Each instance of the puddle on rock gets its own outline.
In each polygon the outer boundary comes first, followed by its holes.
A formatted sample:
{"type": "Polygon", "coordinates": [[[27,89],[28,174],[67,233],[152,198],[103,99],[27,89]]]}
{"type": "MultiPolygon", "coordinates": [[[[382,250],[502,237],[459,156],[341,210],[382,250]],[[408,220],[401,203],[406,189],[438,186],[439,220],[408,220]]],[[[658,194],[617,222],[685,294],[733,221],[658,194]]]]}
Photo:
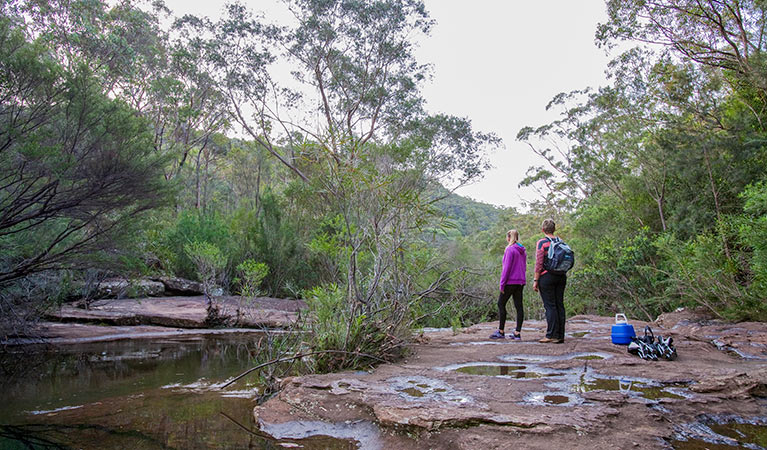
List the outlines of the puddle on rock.
{"type": "Polygon", "coordinates": [[[440,380],[421,376],[413,376],[411,377],[395,377],[386,381],[391,384],[394,391],[398,392],[404,398],[411,401],[430,401],[460,403],[468,403],[474,401],[471,397],[460,392],[444,382],[440,380]]]}
{"type": "Polygon", "coordinates": [[[606,359],[602,356],[596,355],[585,355],[581,356],[577,356],[572,359],[581,360],[602,360],[606,359]]]}
{"type": "Polygon", "coordinates": [[[580,404],[583,400],[578,396],[573,394],[561,392],[531,392],[526,395],[524,399],[526,403],[538,405],[569,406],[574,406],[580,404]]]}
{"type": "Polygon", "coordinates": [[[559,405],[570,402],[570,398],[566,396],[562,395],[545,395],[543,399],[544,403],[554,404],[559,405]]]}
{"type": "Polygon", "coordinates": [[[715,432],[720,435],[728,437],[737,441],[741,444],[755,444],[767,449],[767,426],[748,423],[728,423],[711,425],[710,428],[715,432]]]}
{"type": "Polygon", "coordinates": [[[530,365],[524,365],[488,362],[477,362],[475,363],[469,363],[457,364],[439,368],[437,370],[452,371],[472,375],[501,377],[523,379],[534,379],[548,377],[554,377],[566,375],[563,372],[550,369],[541,368],[530,365]]]}
{"type": "Polygon", "coordinates": [[[366,449],[383,449],[379,428],[371,422],[363,421],[332,423],[317,421],[296,421],[277,424],[259,423],[262,432],[271,436],[276,439],[284,442],[278,442],[277,446],[340,450],[361,448],[366,449]]]}
{"type": "Polygon", "coordinates": [[[555,379],[547,380],[545,385],[553,390],[542,393],[532,393],[525,397],[525,401],[532,404],[545,405],[549,404],[571,406],[583,402],[581,395],[593,391],[617,391],[627,396],[644,399],[653,404],[661,399],[684,399],[690,396],[684,388],[686,383],[663,384],[650,379],[624,378],[616,378],[600,375],[588,368],[584,369],[579,368],[564,372],[560,371],[561,379],[555,379]],[[566,400],[556,396],[565,396],[566,400]]]}
{"type": "Polygon", "coordinates": [[[474,375],[492,376],[516,378],[538,378],[558,376],[562,376],[564,373],[557,372],[545,373],[541,371],[529,370],[523,370],[528,366],[500,365],[489,364],[487,365],[477,365],[462,367],[454,370],[458,372],[474,375]]]}
{"type": "Polygon", "coordinates": [[[628,395],[635,395],[650,400],[657,400],[663,398],[667,398],[679,400],[687,398],[679,389],[686,385],[678,383],[670,385],[664,385],[650,380],[627,378],[610,378],[587,373],[581,373],[577,381],[571,383],[569,390],[573,392],[582,393],[596,391],[618,391],[628,395]]]}
{"type": "Polygon", "coordinates": [[[583,331],[581,332],[577,332],[569,333],[568,335],[575,338],[581,338],[591,333],[588,331],[583,331]]]}
{"type": "Polygon", "coordinates": [[[663,386],[655,386],[639,381],[628,379],[615,379],[586,377],[582,375],[579,383],[573,385],[572,387],[575,392],[584,393],[598,390],[611,391],[619,391],[626,394],[633,393],[638,393],[642,397],[651,400],[656,400],[661,398],[680,399],[684,399],[685,396],[670,392],[663,386]]]}
{"type": "Polygon", "coordinates": [[[699,421],[682,425],[675,427],[676,434],[669,442],[674,449],[694,450],[707,448],[712,449],[730,449],[734,447],[761,449],[767,448],[767,418],[761,417],[746,419],[732,414],[710,415],[699,415],[699,421]]]}
{"type": "Polygon", "coordinates": [[[586,352],[582,353],[576,353],[552,356],[513,354],[500,356],[499,359],[511,363],[517,362],[518,363],[541,363],[563,361],[572,359],[585,360],[604,360],[612,357],[612,355],[606,353],[590,352],[586,352]]]}

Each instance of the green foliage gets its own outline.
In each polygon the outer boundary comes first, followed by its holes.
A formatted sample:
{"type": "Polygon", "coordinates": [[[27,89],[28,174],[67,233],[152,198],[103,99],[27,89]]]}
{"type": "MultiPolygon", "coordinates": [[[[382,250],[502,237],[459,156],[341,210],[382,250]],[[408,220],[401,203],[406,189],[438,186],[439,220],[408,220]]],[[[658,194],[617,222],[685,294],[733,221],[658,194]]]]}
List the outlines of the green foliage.
{"type": "Polygon", "coordinates": [[[269,268],[266,264],[257,262],[251,259],[247,259],[238,265],[236,268],[240,274],[240,278],[233,280],[240,283],[240,295],[246,297],[251,298],[256,297],[261,295],[260,285],[263,280],[269,273],[269,268]]]}
{"type": "Polygon", "coordinates": [[[198,267],[187,249],[190,244],[196,243],[195,248],[203,248],[202,244],[208,244],[212,248],[216,248],[224,257],[228,257],[233,246],[228,227],[221,216],[217,214],[206,214],[191,210],[182,212],[173,226],[167,230],[163,245],[171,259],[169,263],[173,273],[179,276],[196,280],[199,274],[198,267]]]}
{"type": "Polygon", "coordinates": [[[267,191],[261,199],[262,214],[256,226],[258,231],[254,243],[254,250],[258,259],[268,265],[270,271],[263,281],[266,288],[271,295],[277,295],[282,292],[288,280],[297,282],[299,286],[309,286],[314,277],[308,267],[302,246],[301,234],[295,222],[286,213],[286,202],[273,193],[267,191]]]}
{"type": "Polygon", "coordinates": [[[651,321],[661,312],[668,309],[670,305],[664,302],[662,282],[665,280],[656,267],[659,259],[652,234],[646,228],[641,230],[635,236],[625,237],[621,240],[613,239],[602,239],[592,244],[593,248],[583,248],[588,257],[585,266],[571,275],[568,280],[568,310],[574,314],[583,313],[613,314],[621,313],[651,321]]]}
{"type": "Polygon", "coordinates": [[[336,285],[330,285],[326,287],[317,287],[308,291],[305,296],[307,304],[306,319],[304,326],[311,338],[307,344],[312,352],[319,352],[314,358],[314,370],[321,372],[329,372],[355,368],[360,369],[384,360],[390,360],[401,355],[403,350],[402,329],[398,329],[386,314],[376,313],[369,316],[360,310],[348,304],[345,293],[336,285]]]}
{"type": "Polygon", "coordinates": [[[193,241],[184,245],[184,251],[188,258],[194,265],[198,276],[204,287],[205,294],[208,298],[212,298],[212,291],[222,271],[226,265],[226,258],[219,248],[209,242],[203,241],[193,241]]]}
{"type": "Polygon", "coordinates": [[[460,236],[470,236],[474,234],[488,229],[498,222],[502,213],[502,209],[493,205],[475,201],[461,196],[454,193],[450,193],[440,186],[436,190],[435,196],[444,197],[437,202],[436,206],[446,217],[455,222],[455,231],[448,232],[448,237],[453,238],[460,236]]]}
{"type": "Polygon", "coordinates": [[[743,260],[748,261],[748,265],[739,269],[750,269],[750,294],[757,304],[763,303],[758,300],[767,297],[767,182],[760,182],[748,187],[742,194],[744,201],[744,214],[739,216],[734,219],[739,244],[744,253],[743,260]]]}
{"type": "Polygon", "coordinates": [[[349,250],[344,244],[345,229],[342,215],[338,215],[325,219],[317,226],[314,236],[308,245],[308,249],[322,273],[321,279],[328,283],[337,283],[342,282],[342,275],[346,270],[346,262],[349,256],[349,250]]]}
{"type": "Polygon", "coordinates": [[[721,238],[712,233],[697,236],[695,240],[683,242],[667,236],[659,240],[658,247],[665,257],[666,267],[666,295],[681,302],[684,306],[702,306],[721,317],[734,320],[740,320],[763,316],[765,311],[763,306],[755,309],[747,290],[737,279],[738,269],[733,261],[724,254],[721,238]]]}
{"type": "Polygon", "coordinates": [[[102,265],[118,265],[121,256],[117,249],[134,224],[149,210],[167,203],[171,192],[162,180],[163,159],[151,153],[152,142],[149,124],[122,100],[113,98],[104,90],[100,75],[81,60],[66,66],[57,60],[57,49],[46,46],[45,40],[29,41],[27,24],[10,14],[0,18],[0,58],[3,75],[0,85],[0,135],[5,136],[0,159],[0,178],[5,180],[0,191],[0,283],[10,282],[37,272],[102,265]]]}

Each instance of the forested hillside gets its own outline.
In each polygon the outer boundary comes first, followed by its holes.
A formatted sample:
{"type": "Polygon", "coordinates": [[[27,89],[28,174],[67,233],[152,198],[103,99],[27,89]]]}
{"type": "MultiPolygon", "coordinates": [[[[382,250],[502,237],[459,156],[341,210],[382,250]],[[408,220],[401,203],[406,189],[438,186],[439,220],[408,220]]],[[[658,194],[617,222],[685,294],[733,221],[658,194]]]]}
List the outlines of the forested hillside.
{"type": "Polygon", "coordinates": [[[469,236],[480,231],[489,230],[493,225],[497,224],[503,213],[504,209],[493,205],[473,200],[454,193],[449,192],[441,186],[438,186],[434,194],[436,198],[441,198],[436,205],[439,210],[450,220],[453,222],[454,230],[450,235],[453,237],[458,236],[469,236]]]}
{"type": "MultiPolygon", "coordinates": [[[[240,4],[229,4],[217,19],[190,16],[173,17],[161,2],[108,2],[101,0],[0,0],[0,299],[4,335],[12,335],[43,310],[72,298],[88,298],[99,281],[110,276],[172,276],[201,280],[212,302],[214,290],[250,298],[259,294],[307,299],[313,348],[347,350],[389,358],[398,355],[414,327],[460,325],[493,317],[505,231],[517,228],[530,256],[543,218],[554,217],[560,233],[576,251],[577,265],[568,277],[567,312],[626,313],[649,319],[680,306],[702,307],[726,319],[767,319],[767,66],[765,34],[767,5],[762,2],[608,1],[609,20],[596,30],[597,44],[617,54],[607,69],[611,84],[558,95],[548,105],[562,112],[559,120],[545,126],[523,128],[517,137],[542,159],[520,185],[537,187],[543,195],[523,213],[465,199],[453,192],[479,178],[488,167],[486,155],[502,144],[492,130],[474,130],[470,118],[428,112],[421,91],[430,69],[414,58],[413,36],[428,34],[434,24],[421,0],[340,1],[290,0],[294,23],[273,23],[240,4]]],[[[540,316],[540,298],[529,288],[524,294],[529,317],[540,316]]],[[[327,360],[329,369],[356,364],[356,358],[327,360]]]]}

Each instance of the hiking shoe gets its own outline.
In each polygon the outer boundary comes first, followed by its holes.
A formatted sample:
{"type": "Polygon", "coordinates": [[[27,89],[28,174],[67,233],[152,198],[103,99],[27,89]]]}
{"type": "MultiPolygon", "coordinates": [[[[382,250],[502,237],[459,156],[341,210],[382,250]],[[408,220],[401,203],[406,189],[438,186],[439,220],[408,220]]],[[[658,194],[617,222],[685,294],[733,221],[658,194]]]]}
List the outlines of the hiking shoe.
{"type": "Polygon", "coordinates": [[[490,334],[490,339],[504,339],[505,337],[504,333],[503,333],[498,330],[496,330],[491,336],[490,334]]]}
{"type": "Polygon", "coordinates": [[[511,335],[513,336],[509,336],[509,339],[516,340],[521,340],[521,335],[515,333],[511,335]]]}
{"type": "Polygon", "coordinates": [[[546,337],[544,338],[539,340],[540,343],[550,343],[555,342],[555,339],[547,338],[546,337]]]}
{"type": "Polygon", "coordinates": [[[560,344],[564,343],[565,342],[564,339],[553,339],[553,343],[560,344]]]}

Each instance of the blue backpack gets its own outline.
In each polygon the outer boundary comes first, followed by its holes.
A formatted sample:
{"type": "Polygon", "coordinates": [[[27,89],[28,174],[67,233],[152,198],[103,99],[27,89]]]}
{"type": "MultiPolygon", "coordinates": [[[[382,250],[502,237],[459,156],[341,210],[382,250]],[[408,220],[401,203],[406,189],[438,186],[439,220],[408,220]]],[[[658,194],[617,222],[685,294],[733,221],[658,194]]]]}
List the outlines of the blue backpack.
{"type": "Polygon", "coordinates": [[[564,274],[574,266],[574,253],[570,247],[558,237],[550,240],[550,245],[548,251],[547,259],[544,265],[544,269],[555,274],[564,274]]]}

